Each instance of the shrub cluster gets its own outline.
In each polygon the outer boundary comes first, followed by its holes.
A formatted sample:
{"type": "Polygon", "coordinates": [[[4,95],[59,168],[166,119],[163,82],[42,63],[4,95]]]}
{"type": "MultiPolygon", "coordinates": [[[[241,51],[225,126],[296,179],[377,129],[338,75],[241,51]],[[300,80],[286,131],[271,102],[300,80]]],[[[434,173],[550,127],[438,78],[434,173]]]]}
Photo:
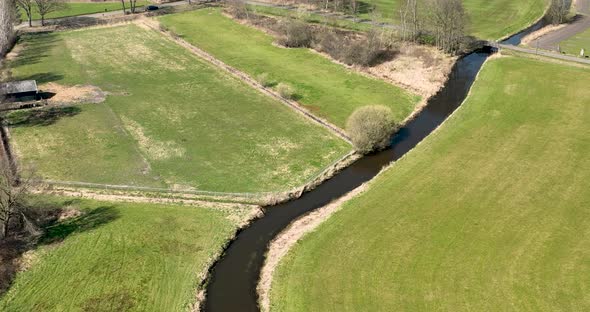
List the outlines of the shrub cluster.
{"type": "Polygon", "coordinates": [[[394,133],[397,127],[392,114],[391,110],[387,107],[379,105],[363,106],[358,109],[347,119],[346,130],[356,150],[361,153],[368,153],[388,147],[390,143],[392,134],[394,133]]]}
{"type": "Polygon", "coordinates": [[[296,94],[295,89],[290,85],[286,83],[282,83],[282,82],[277,85],[276,89],[280,96],[287,99],[294,99],[296,94]]]}
{"type": "Polygon", "coordinates": [[[314,46],[317,50],[328,54],[333,58],[349,65],[373,66],[390,58],[396,50],[395,46],[391,40],[384,40],[385,36],[380,31],[374,30],[369,31],[364,37],[356,38],[337,33],[327,28],[322,28],[315,37],[314,46]]]}
{"type": "Polygon", "coordinates": [[[311,27],[301,20],[288,18],[282,21],[279,25],[278,29],[280,36],[278,39],[279,44],[283,45],[283,46],[292,48],[303,47],[311,47],[313,36],[311,27]]]}

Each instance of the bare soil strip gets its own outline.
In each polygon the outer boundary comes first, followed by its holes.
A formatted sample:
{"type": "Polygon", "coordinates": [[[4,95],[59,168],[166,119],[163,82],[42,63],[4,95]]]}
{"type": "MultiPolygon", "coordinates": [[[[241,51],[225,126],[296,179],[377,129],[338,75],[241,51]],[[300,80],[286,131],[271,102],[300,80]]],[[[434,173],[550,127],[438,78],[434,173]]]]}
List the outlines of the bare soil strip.
{"type": "Polygon", "coordinates": [[[264,87],[251,77],[245,73],[238,70],[228,65],[204,51],[192,45],[183,39],[173,36],[168,32],[162,31],[158,22],[153,20],[144,19],[138,21],[138,25],[160,32],[167,38],[190,51],[194,54],[237,78],[264,94],[269,96],[281,102],[312,121],[324,127],[345,141],[352,145],[350,138],[346,135],[345,131],[325,120],[314,115],[309,111],[294,101],[283,98],[279,94],[274,91],[264,87]]]}

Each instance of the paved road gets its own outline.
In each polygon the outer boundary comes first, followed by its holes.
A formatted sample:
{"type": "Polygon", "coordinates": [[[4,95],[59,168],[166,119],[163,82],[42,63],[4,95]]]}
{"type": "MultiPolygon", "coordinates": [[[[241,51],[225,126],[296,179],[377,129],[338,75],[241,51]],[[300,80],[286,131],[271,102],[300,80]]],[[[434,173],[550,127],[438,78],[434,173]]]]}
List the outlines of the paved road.
{"type": "MultiPolygon", "coordinates": [[[[100,18],[111,17],[122,16],[123,14],[122,10],[116,10],[118,11],[113,11],[97,13],[87,14],[68,17],[49,19],[45,20],[47,24],[52,24],[56,22],[76,18],[100,18]]],[[[157,6],[161,8],[169,7],[180,6],[178,5],[188,4],[188,0],[181,0],[183,1],[178,1],[160,4],[157,6]]],[[[16,27],[16,29],[24,28],[28,27],[28,22],[26,21],[16,27]]],[[[41,26],[40,20],[33,20],[32,22],[33,26],[41,26]]],[[[138,8],[136,12],[143,12],[145,8],[138,8]]],[[[194,4],[200,1],[192,1],[194,4]]]]}
{"type": "Polygon", "coordinates": [[[538,45],[542,49],[554,51],[558,51],[558,47],[559,43],[569,38],[590,28],[590,0],[577,0],[575,4],[578,15],[575,20],[575,21],[564,27],[555,31],[549,33],[539,38],[533,43],[530,45],[538,45]]]}
{"type": "Polygon", "coordinates": [[[511,50],[524,53],[543,56],[562,60],[584,64],[590,64],[590,59],[586,59],[574,56],[567,55],[550,51],[539,49],[528,48],[519,46],[510,45],[508,44],[490,43],[491,46],[494,46],[500,49],[504,49],[511,50]]]}

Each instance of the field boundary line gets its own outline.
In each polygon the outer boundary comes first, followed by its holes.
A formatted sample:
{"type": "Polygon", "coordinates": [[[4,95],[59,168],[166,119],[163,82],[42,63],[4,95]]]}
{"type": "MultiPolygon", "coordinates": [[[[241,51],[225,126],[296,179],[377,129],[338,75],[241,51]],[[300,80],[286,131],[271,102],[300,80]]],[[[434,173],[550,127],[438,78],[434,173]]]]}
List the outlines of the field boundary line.
{"type": "MultiPolygon", "coordinates": [[[[222,201],[249,204],[256,204],[264,206],[269,205],[273,205],[300,197],[304,193],[314,188],[330,178],[335,174],[360,158],[358,153],[351,151],[323,168],[320,172],[308,179],[304,183],[289,190],[284,191],[266,192],[225,192],[201,190],[187,190],[141,186],[114,184],[107,184],[87,182],[71,181],[64,181],[48,179],[40,179],[36,182],[51,187],[62,187],[76,189],[89,189],[126,192],[122,194],[116,194],[116,196],[122,196],[126,195],[135,196],[137,195],[129,192],[140,192],[153,193],[154,197],[159,196],[158,194],[162,194],[184,196],[202,196],[207,198],[203,201],[222,201]]],[[[5,147],[3,156],[10,158],[5,147]]],[[[52,189],[47,189],[50,193],[56,191],[52,189]]]]}
{"type": "Polygon", "coordinates": [[[291,108],[313,122],[322,126],[351,145],[353,144],[345,131],[326,120],[313,114],[308,110],[295,101],[289,100],[282,97],[274,91],[263,86],[247,74],[227,64],[183,39],[173,35],[171,33],[161,30],[159,22],[142,18],[137,21],[137,22],[150,28],[162,34],[167,38],[193,53],[195,55],[230,74],[234,77],[244,82],[255,89],[268,96],[269,96],[291,108]]]}

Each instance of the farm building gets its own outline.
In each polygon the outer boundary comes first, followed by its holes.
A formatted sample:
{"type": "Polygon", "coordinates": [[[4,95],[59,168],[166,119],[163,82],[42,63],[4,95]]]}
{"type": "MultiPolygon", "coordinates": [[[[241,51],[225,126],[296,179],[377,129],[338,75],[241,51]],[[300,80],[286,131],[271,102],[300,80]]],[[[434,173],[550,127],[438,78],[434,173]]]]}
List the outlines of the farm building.
{"type": "Polygon", "coordinates": [[[0,83],[0,95],[11,101],[31,101],[39,99],[39,93],[36,81],[34,80],[27,80],[25,81],[17,81],[2,83],[0,83]]]}

